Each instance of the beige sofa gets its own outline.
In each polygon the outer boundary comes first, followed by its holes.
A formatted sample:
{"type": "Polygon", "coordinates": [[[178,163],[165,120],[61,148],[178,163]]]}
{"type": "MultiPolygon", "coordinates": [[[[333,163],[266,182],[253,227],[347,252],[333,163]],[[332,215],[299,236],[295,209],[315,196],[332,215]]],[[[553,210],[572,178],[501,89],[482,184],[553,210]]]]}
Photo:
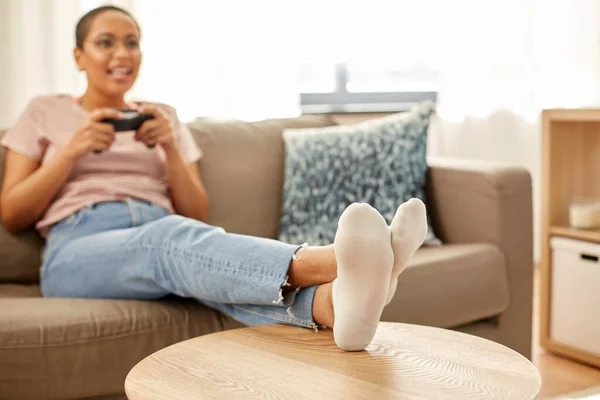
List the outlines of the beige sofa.
{"type": "MultiPolygon", "coordinates": [[[[456,329],[491,339],[514,349],[529,357],[531,352],[533,252],[531,179],[528,173],[521,168],[441,161],[430,161],[428,203],[436,232],[445,245],[420,249],[400,279],[396,297],[384,311],[383,319],[456,329]]],[[[33,230],[11,236],[0,225],[0,399],[41,399],[124,398],[124,377],[136,363],[156,350],[191,337],[240,326],[235,322],[190,300],[170,298],[159,301],[123,301],[41,298],[38,284],[38,271],[43,243],[33,230]]],[[[276,238],[280,213],[283,170],[283,145],[281,134],[283,128],[333,125],[332,119],[316,116],[304,116],[299,118],[251,123],[198,121],[190,124],[197,141],[206,154],[199,166],[211,198],[211,222],[233,232],[276,238]]],[[[0,149],[0,174],[4,166],[4,153],[0,149]]]]}

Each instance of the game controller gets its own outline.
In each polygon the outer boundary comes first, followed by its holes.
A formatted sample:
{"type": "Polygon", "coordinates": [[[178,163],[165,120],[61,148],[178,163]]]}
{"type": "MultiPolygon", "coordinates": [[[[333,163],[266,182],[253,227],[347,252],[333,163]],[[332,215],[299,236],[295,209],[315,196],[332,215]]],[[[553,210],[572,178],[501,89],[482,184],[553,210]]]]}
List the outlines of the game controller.
{"type": "Polygon", "coordinates": [[[138,129],[145,121],[153,118],[153,115],[149,114],[142,114],[137,111],[138,110],[124,109],[117,110],[122,114],[122,118],[118,119],[114,119],[108,118],[102,121],[113,125],[115,132],[134,131],[138,129]]]}
{"type": "MultiPolygon", "coordinates": [[[[149,114],[140,114],[137,110],[127,109],[119,109],[118,111],[122,114],[122,118],[114,119],[116,118],[107,118],[102,120],[101,122],[110,123],[113,127],[116,132],[135,131],[147,120],[153,119],[153,115],[149,114]]],[[[100,150],[95,150],[94,153],[99,154],[103,152],[100,150]]],[[[156,147],[152,144],[146,147],[150,148],[156,147]]]]}

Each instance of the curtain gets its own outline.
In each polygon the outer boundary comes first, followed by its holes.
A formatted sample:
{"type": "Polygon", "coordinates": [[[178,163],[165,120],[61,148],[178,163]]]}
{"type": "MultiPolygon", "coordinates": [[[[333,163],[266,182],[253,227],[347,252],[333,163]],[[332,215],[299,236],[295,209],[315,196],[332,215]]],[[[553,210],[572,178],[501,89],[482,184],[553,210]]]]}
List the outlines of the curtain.
{"type": "MultiPolygon", "coordinates": [[[[438,112],[447,121],[467,126],[470,118],[486,119],[498,112],[507,112],[534,122],[542,107],[595,105],[598,101],[599,84],[598,39],[599,2],[595,0],[420,0],[371,0],[368,5],[338,0],[305,0],[301,2],[223,0],[219,1],[151,0],[0,0],[1,59],[0,70],[1,122],[6,124],[32,95],[59,91],[76,92],[86,89],[83,76],[77,72],[72,55],[74,25],[83,12],[102,4],[116,4],[132,12],[142,27],[143,64],[131,97],[149,98],[173,104],[190,118],[204,115],[249,118],[298,115],[299,109],[298,64],[308,62],[325,64],[339,62],[366,64],[380,69],[409,65],[416,60],[440,72],[438,112]]],[[[446,136],[440,139],[436,148],[446,150],[457,144],[446,136]]]]}
{"type": "Polygon", "coordinates": [[[600,107],[600,58],[598,42],[600,35],[600,3],[596,0],[522,0],[480,1],[458,0],[447,6],[463,12],[445,12],[449,16],[439,45],[448,50],[440,64],[440,85],[438,95],[438,117],[430,133],[429,155],[474,159],[494,160],[524,167],[531,173],[533,181],[535,248],[535,258],[539,259],[539,249],[541,165],[541,134],[540,113],[543,108],[600,107]]]}
{"type": "Polygon", "coordinates": [[[81,80],[72,56],[74,29],[74,23],[82,10],[80,0],[0,0],[0,128],[6,127],[13,122],[32,96],[59,91],[76,92],[81,86],[81,80]]]}
{"type": "MultiPolygon", "coordinates": [[[[132,12],[142,27],[143,62],[139,78],[130,96],[172,103],[184,117],[215,116],[255,119],[299,114],[298,64],[303,63],[329,64],[339,62],[369,65],[376,69],[396,68],[418,62],[439,71],[438,110],[443,118],[463,127],[469,125],[468,119],[487,119],[495,113],[507,112],[533,122],[543,107],[595,105],[598,97],[598,0],[419,0],[371,0],[368,5],[338,0],[291,2],[272,0],[240,1],[132,0],[0,0],[1,57],[0,76],[1,123],[6,124],[32,95],[59,91],[80,92],[85,89],[85,80],[76,70],[72,55],[74,25],[85,11],[102,4],[116,4],[132,12]]],[[[435,142],[435,149],[463,156],[465,149],[446,135],[435,142]]]]}

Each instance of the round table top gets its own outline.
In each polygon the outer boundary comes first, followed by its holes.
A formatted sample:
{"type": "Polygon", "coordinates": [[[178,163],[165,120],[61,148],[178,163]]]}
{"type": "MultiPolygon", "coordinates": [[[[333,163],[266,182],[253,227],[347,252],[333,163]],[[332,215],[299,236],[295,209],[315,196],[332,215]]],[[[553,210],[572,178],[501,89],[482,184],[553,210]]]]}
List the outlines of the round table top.
{"type": "Polygon", "coordinates": [[[236,329],[203,336],[178,343],[163,349],[144,359],[131,370],[126,379],[125,390],[129,399],[176,399],[181,400],[205,398],[222,399],[268,398],[273,399],[321,398],[384,399],[392,398],[413,399],[535,399],[541,387],[541,379],[537,368],[526,358],[515,351],[489,340],[455,331],[409,324],[380,322],[375,338],[364,352],[344,352],[334,344],[332,330],[313,331],[309,329],[282,325],[272,325],[236,329]]]}

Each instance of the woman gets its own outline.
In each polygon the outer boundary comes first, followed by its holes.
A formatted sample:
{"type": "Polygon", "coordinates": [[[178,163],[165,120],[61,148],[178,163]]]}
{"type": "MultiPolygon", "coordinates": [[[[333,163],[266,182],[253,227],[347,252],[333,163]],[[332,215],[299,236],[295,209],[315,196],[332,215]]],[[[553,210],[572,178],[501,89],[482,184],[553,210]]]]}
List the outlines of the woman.
{"type": "Polygon", "coordinates": [[[7,153],[7,163],[0,201],[0,212],[4,226],[13,233],[35,224],[46,241],[41,270],[41,289],[44,296],[131,299],[156,299],[171,294],[193,298],[248,325],[281,323],[313,328],[324,327],[333,328],[335,341],[340,348],[351,351],[363,350],[372,340],[383,308],[394,295],[398,276],[425,237],[427,228],[424,204],[414,198],[399,207],[390,228],[379,213],[367,204],[352,204],[341,215],[334,245],[318,247],[295,246],[268,239],[226,233],[223,229],[205,224],[210,204],[195,163],[203,154],[172,108],[163,104],[127,103],[124,97],[135,81],[141,61],[139,26],[129,13],[117,7],[105,6],[91,11],[82,17],[76,28],[75,62],[87,77],[87,90],[80,98],[64,95],[35,97],[2,141],[7,153]],[[134,132],[115,132],[112,125],[102,121],[107,118],[121,118],[120,109],[134,108],[154,116],[134,132]]]}

